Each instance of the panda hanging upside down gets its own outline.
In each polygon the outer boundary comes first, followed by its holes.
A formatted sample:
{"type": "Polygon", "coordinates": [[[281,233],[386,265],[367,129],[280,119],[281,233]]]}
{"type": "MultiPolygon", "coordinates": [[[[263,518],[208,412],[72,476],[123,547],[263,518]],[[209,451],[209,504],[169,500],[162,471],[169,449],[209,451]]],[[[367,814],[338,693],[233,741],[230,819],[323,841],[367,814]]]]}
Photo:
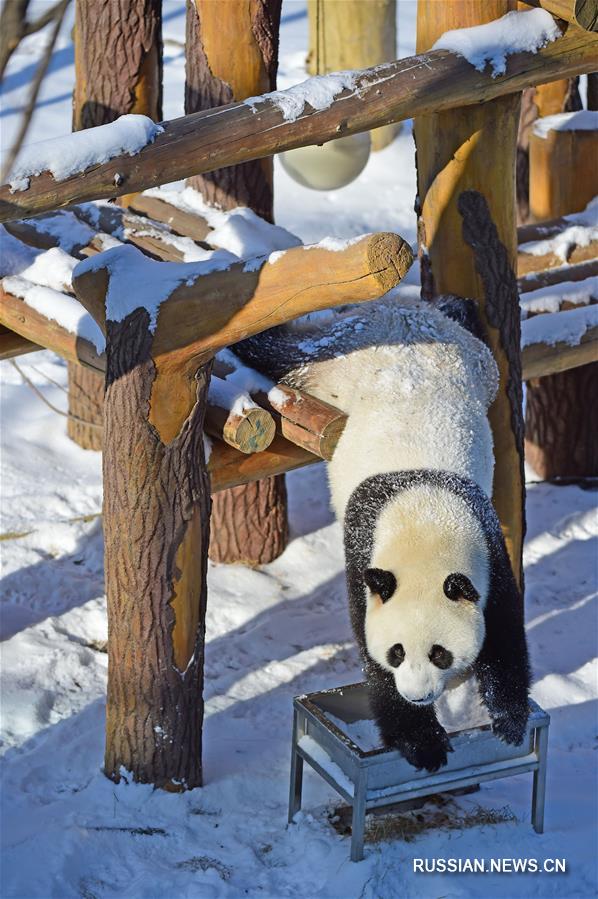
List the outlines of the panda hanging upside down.
{"type": "Polygon", "coordinates": [[[449,305],[386,299],[363,306],[351,306],[309,316],[239,344],[236,351],[243,360],[276,379],[306,391],[348,413],[348,421],[328,468],[333,507],[344,526],[346,569],[352,625],[364,664],[374,714],[385,745],[398,748],[413,766],[433,771],[446,763],[450,742],[438,716],[454,691],[473,708],[481,700],[495,733],[508,743],[521,743],[528,718],[529,669],[521,597],[514,579],[498,519],[490,500],[494,459],[487,410],[496,393],[498,374],[491,352],[475,333],[475,320],[466,321],[467,306],[461,300],[460,324],[449,305]]]}

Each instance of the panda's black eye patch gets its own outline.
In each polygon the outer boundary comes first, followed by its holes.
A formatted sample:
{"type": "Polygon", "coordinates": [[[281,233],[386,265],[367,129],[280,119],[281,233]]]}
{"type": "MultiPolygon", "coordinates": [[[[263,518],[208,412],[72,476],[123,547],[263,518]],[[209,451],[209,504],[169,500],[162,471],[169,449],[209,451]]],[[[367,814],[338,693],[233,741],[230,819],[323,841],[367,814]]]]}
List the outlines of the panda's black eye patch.
{"type": "Polygon", "coordinates": [[[474,602],[479,601],[479,595],[470,580],[464,575],[460,573],[449,574],[443,585],[443,590],[447,598],[456,601],[464,599],[474,602]]]}
{"type": "Polygon", "coordinates": [[[432,646],[429,655],[430,662],[443,671],[450,668],[453,662],[453,656],[450,651],[439,645],[436,644],[432,646]]]}
{"type": "Polygon", "coordinates": [[[402,644],[398,643],[390,648],[387,653],[387,661],[389,665],[395,668],[399,667],[405,657],[405,653],[402,644]]]}
{"type": "Polygon", "coordinates": [[[389,571],[377,568],[368,568],[364,574],[364,581],[373,594],[379,596],[384,603],[391,598],[396,591],[397,583],[395,575],[389,571]]]}

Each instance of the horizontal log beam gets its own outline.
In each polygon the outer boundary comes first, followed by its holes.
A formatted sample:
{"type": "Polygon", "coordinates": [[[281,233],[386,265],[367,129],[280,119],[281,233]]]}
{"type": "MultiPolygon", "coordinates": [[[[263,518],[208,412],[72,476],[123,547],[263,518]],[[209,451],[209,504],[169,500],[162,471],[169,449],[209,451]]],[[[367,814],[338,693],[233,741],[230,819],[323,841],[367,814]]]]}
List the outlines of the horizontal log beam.
{"type": "Polygon", "coordinates": [[[176,234],[188,237],[198,242],[203,242],[211,229],[206,220],[199,215],[187,212],[157,197],[149,196],[145,194],[140,194],[135,196],[129,206],[133,211],[145,215],[154,220],[168,225],[176,234]]]}
{"type": "Polygon", "coordinates": [[[164,132],[135,156],[120,156],[57,182],[48,171],[31,178],[28,190],[12,192],[9,185],[0,186],[0,222],[21,218],[81,201],[114,197],[116,183],[121,194],[139,192],[153,186],[303,146],[317,144],[412,117],[480,103],[539,84],[592,71],[596,64],[596,36],[570,25],[561,37],[536,53],[520,53],[508,57],[505,74],[497,77],[474,68],[464,57],[445,50],[436,50],[362,71],[345,90],[339,91],[327,107],[317,110],[301,102],[292,116],[286,118],[277,102],[279,93],[208,110],[164,123],[164,132]]]}
{"type": "Polygon", "coordinates": [[[0,325],[0,360],[12,358],[22,355],[43,350],[43,347],[33,342],[28,340],[15,332],[0,325]]]}
{"type": "Polygon", "coordinates": [[[299,446],[325,460],[330,460],[346,424],[347,416],[337,408],[300,390],[283,385],[278,386],[267,395],[257,394],[258,401],[272,412],[279,434],[299,446]]]}
{"type": "Polygon", "coordinates": [[[220,441],[214,441],[207,467],[211,482],[211,492],[215,493],[225,489],[280,474],[321,461],[321,458],[296,445],[280,436],[276,436],[271,445],[263,452],[246,455],[220,441]]]}
{"type": "Polygon", "coordinates": [[[521,295],[547,286],[556,286],[561,283],[581,281],[598,276],[598,257],[578,264],[561,266],[540,271],[535,271],[518,278],[518,288],[521,295]]]}
{"type": "MultiPolygon", "coordinates": [[[[522,352],[523,380],[526,381],[569,370],[589,363],[598,361],[598,325],[587,329],[577,345],[573,345],[563,342],[559,342],[553,345],[542,343],[531,344],[525,347],[522,352]]],[[[547,314],[550,315],[568,315],[567,311],[547,314]]]]}
{"type": "MultiPolygon", "coordinates": [[[[224,269],[205,273],[191,265],[152,262],[130,247],[123,247],[79,264],[73,274],[73,284],[77,297],[102,329],[106,328],[106,297],[113,294],[118,297],[129,292],[131,282],[151,284],[168,278],[179,284],[159,306],[151,353],[155,363],[167,360],[171,367],[192,359],[195,365],[210,358],[221,348],[310,312],[346,303],[366,301],[381,296],[399,283],[410,267],[413,257],[409,245],[398,235],[380,232],[346,244],[344,249],[334,250],[319,246],[294,248],[251,263],[238,263],[224,269]]],[[[140,306],[145,298],[140,295],[140,306]]]]}

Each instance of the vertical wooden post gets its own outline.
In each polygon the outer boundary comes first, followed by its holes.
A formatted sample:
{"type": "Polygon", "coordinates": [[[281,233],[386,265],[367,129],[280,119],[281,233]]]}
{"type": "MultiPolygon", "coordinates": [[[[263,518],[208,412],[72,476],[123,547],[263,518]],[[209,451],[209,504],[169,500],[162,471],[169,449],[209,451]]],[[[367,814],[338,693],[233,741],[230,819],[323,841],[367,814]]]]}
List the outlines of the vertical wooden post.
{"type": "MultiPolygon", "coordinates": [[[[243,0],[233,0],[220,4],[205,0],[194,0],[187,7],[187,55],[185,111],[189,113],[275,89],[278,58],[278,36],[281,0],[267,0],[261,3],[248,3],[243,0]]],[[[239,562],[254,565],[270,562],[282,553],[288,541],[287,501],[284,475],[280,475],[219,492],[213,496],[210,551],[212,561],[227,563],[239,562]]],[[[271,157],[226,168],[190,179],[190,183],[212,204],[228,209],[241,205],[248,206],[266,220],[273,221],[273,166],[271,157]]]]}
{"type": "MultiPolygon", "coordinates": [[[[158,122],[162,117],[162,67],[161,0],[130,0],[126,5],[126,15],[120,0],[77,0],[75,28],[75,65],[76,81],[73,99],[73,131],[109,123],[125,113],[143,113],[158,122]]],[[[81,448],[97,450],[102,449],[102,416],[104,389],[104,378],[71,362],[68,367],[69,397],[69,412],[77,418],[68,420],[67,433],[81,448]]]]}
{"type": "MultiPolygon", "coordinates": [[[[524,532],[524,492],[519,308],[515,277],[517,250],[515,192],[516,141],[521,96],[512,94],[483,104],[416,118],[415,125],[418,176],[420,253],[422,265],[422,293],[427,297],[448,293],[476,299],[500,374],[500,391],[489,413],[494,440],[495,466],[493,501],[502,525],[515,576],[522,583],[522,547],[524,532]],[[501,261],[495,273],[483,262],[494,254],[501,261]],[[478,247],[472,246],[478,236],[478,247]]],[[[478,25],[501,17],[516,6],[505,0],[446,0],[442,4],[429,0],[418,0],[417,52],[425,51],[447,29],[478,25]]]]}
{"type": "Polygon", "coordinates": [[[147,310],[138,308],[121,322],[108,322],[104,444],[103,456],[105,561],[109,627],[108,646],[109,657],[105,765],[105,775],[118,782],[122,776],[177,792],[202,785],[201,753],[203,666],[210,495],[203,445],[203,425],[210,368],[197,369],[192,359],[155,362],[152,356],[152,337],[147,310]],[[153,391],[159,378],[161,390],[153,391]]]}
{"type": "MultiPolygon", "coordinates": [[[[526,457],[538,475],[547,479],[561,477],[586,477],[598,475],[598,419],[595,413],[595,398],[598,393],[598,363],[590,363],[572,370],[529,381],[527,385],[526,408],[526,457]]],[[[582,210],[598,191],[598,172],[596,165],[598,154],[598,130],[551,130],[545,138],[532,132],[530,139],[530,211],[533,218],[539,220],[553,218],[582,210]]]]}
{"type": "MultiPolygon", "coordinates": [[[[395,0],[308,0],[309,34],[309,50],[307,62],[308,72],[313,75],[350,69],[360,69],[397,59],[396,22],[397,5],[395,0]]],[[[400,123],[394,123],[371,131],[372,151],[378,151],[390,144],[401,128],[400,123]]]]}

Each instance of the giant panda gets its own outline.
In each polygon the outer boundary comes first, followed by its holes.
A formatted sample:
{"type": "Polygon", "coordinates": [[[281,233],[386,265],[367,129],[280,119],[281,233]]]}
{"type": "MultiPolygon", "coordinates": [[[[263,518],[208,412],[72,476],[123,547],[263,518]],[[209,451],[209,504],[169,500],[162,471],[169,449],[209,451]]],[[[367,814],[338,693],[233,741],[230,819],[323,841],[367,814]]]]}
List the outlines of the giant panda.
{"type": "Polygon", "coordinates": [[[491,722],[495,734],[514,745],[522,741],[528,716],[529,669],[521,599],[510,565],[500,525],[492,505],[493,449],[487,411],[497,391],[498,372],[494,359],[473,324],[474,319],[455,315],[451,304],[387,299],[312,315],[239,344],[236,351],[243,360],[275,378],[339,407],[349,418],[328,467],[332,504],[343,528],[350,615],[370,691],[370,701],[384,744],[398,749],[413,766],[433,771],[446,763],[450,742],[444,724],[451,719],[451,694],[491,722]]]}

